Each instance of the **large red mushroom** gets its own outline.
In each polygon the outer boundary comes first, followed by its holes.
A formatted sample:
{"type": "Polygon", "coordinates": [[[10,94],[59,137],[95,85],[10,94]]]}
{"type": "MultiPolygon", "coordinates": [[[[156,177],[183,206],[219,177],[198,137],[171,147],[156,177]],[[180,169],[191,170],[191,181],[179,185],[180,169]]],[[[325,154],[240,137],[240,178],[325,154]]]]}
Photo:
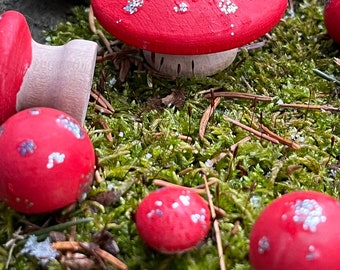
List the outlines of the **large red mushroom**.
{"type": "Polygon", "coordinates": [[[0,152],[2,153],[0,161],[0,199],[19,212],[31,214],[50,212],[71,204],[84,196],[92,183],[95,164],[95,156],[93,147],[89,137],[86,132],[75,119],[63,112],[50,108],[39,107],[24,110],[10,117],[0,128],[0,152]]]}
{"type": "Polygon", "coordinates": [[[340,258],[338,255],[338,248],[340,241],[340,205],[339,201],[328,195],[319,192],[309,191],[297,191],[282,196],[275,200],[264,209],[255,223],[252,229],[250,239],[250,260],[254,270],[300,270],[304,269],[313,270],[340,269],[340,258]]]}
{"type": "Polygon", "coordinates": [[[208,207],[204,200],[197,194],[185,188],[167,187],[152,192],[146,197],[143,200],[138,207],[136,214],[136,226],[141,238],[152,248],[160,252],[168,254],[183,252],[193,248],[199,244],[208,234],[210,227],[210,212],[208,207]]]}
{"type": "Polygon", "coordinates": [[[26,72],[32,61],[32,54],[31,35],[24,16],[18,12],[12,11],[8,11],[0,16],[0,126],[7,118],[16,113],[16,95],[19,90],[26,72]]]}
{"type": "Polygon", "coordinates": [[[255,40],[268,32],[279,22],[287,6],[287,0],[208,0],[204,1],[190,0],[181,1],[157,0],[91,0],[93,11],[100,24],[110,33],[118,39],[130,45],[144,50],[144,55],[148,63],[161,72],[176,76],[211,75],[223,69],[233,61],[237,52],[237,48],[255,40]]]}

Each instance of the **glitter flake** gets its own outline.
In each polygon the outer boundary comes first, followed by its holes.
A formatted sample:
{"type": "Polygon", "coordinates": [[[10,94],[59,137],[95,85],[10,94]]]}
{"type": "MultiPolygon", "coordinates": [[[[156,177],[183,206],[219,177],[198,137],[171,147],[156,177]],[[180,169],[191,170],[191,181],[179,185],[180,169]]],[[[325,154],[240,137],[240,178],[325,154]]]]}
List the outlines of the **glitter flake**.
{"type": "Polygon", "coordinates": [[[227,14],[225,15],[231,14],[236,12],[238,8],[238,6],[230,0],[221,0],[219,1],[218,2],[218,7],[222,13],[227,14]]]}
{"type": "Polygon", "coordinates": [[[20,143],[20,144],[17,148],[17,150],[21,156],[27,156],[34,153],[35,149],[37,148],[36,145],[33,140],[29,139],[20,143]]]}
{"type": "Polygon", "coordinates": [[[82,139],[86,136],[85,135],[81,128],[78,124],[68,117],[64,116],[59,116],[56,121],[57,123],[62,125],[63,126],[71,132],[72,132],[74,136],[78,139],[82,139]]]}
{"type": "Polygon", "coordinates": [[[58,152],[55,152],[51,154],[48,157],[48,162],[46,166],[49,169],[53,168],[55,164],[59,164],[64,162],[65,156],[65,154],[62,154],[58,152]]]}
{"type": "Polygon", "coordinates": [[[177,13],[184,13],[188,11],[189,7],[188,3],[184,2],[181,2],[175,6],[174,7],[174,11],[177,13]]]}
{"type": "Polygon", "coordinates": [[[258,252],[259,254],[263,254],[264,253],[270,249],[270,244],[268,238],[265,236],[263,236],[258,242],[258,252]]]}
{"type": "Polygon", "coordinates": [[[144,0],[128,0],[127,3],[127,4],[124,8],[124,10],[128,12],[129,14],[133,14],[139,10],[139,8],[141,8],[144,4],[144,0]]]}
{"type": "Polygon", "coordinates": [[[323,209],[322,208],[315,200],[311,199],[307,199],[303,200],[297,200],[293,207],[294,207],[295,211],[295,215],[293,216],[293,220],[295,223],[302,224],[304,230],[309,230],[312,232],[316,232],[317,228],[317,226],[321,223],[322,223],[326,222],[326,218],[327,217],[322,214],[323,209]]]}

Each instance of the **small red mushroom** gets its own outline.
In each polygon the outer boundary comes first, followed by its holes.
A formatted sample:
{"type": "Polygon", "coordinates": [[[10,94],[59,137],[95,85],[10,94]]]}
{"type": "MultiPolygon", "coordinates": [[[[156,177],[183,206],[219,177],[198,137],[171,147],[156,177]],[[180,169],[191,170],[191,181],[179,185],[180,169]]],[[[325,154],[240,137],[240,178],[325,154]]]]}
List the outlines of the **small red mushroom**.
{"type": "Polygon", "coordinates": [[[325,3],[324,16],[324,20],[325,26],[329,35],[336,43],[340,44],[340,0],[326,0],[325,3]]]}
{"type": "Polygon", "coordinates": [[[184,188],[170,187],[162,188],[150,193],[147,197],[145,197],[138,207],[136,214],[136,222],[137,230],[140,236],[149,246],[158,251],[167,254],[183,252],[188,250],[196,246],[206,237],[210,227],[210,212],[208,207],[204,200],[197,194],[184,188]]]}
{"type": "Polygon", "coordinates": [[[223,69],[233,61],[237,52],[237,48],[255,40],[268,32],[279,22],[287,6],[287,0],[258,0],[254,1],[244,0],[209,0],[204,1],[190,0],[181,1],[177,0],[147,0],[91,0],[94,14],[101,25],[110,33],[118,39],[130,45],[144,50],[144,56],[148,63],[161,72],[176,76],[211,75],[223,69]]]}
{"type": "Polygon", "coordinates": [[[299,191],[287,194],[275,200],[265,208],[256,221],[251,232],[250,241],[250,260],[254,270],[300,270],[304,269],[313,270],[340,269],[340,258],[338,254],[338,248],[340,241],[340,203],[334,198],[330,196],[319,192],[309,191],[299,191]]]}
{"type": "Polygon", "coordinates": [[[49,107],[58,109],[67,113],[77,120],[81,124],[83,124],[85,117],[91,89],[97,51],[97,45],[94,41],[80,40],[73,40],[61,46],[51,46],[39,44],[32,39],[30,31],[24,16],[20,13],[16,11],[7,11],[0,16],[0,124],[17,111],[33,107],[49,107]]]}
{"type": "Polygon", "coordinates": [[[41,107],[24,110],[10,117],[0,128],[0,151],[1,155],[0,164],[0,198],[12,208],[19,212],[31,214],[50,212],[71,204],[82,197],[88,190],[92,182],[95,164],[95,156],[93,147],[89,137],[77,121],[64,112],[50,108],[41,107]]]}

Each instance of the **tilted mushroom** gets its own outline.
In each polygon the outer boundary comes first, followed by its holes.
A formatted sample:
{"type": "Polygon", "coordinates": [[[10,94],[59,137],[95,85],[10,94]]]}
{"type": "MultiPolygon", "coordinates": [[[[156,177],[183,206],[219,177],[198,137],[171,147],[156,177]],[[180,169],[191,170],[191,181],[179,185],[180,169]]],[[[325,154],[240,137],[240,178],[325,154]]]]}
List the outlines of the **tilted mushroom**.
{"type": "Polygon", "coordinates": [[[340,240],[340,203],[334,198],[326,194],[320,192],[308,191],[299,191],[289,193],[278,198],[266,207],[260,215],[253,226],[250,238],[250,260],[254,270],[300,270],[305,269],[312,270],[339,269],[340,262],[340,258],[338,254],[338,248],[340,240]]]}
{"type": "Polygon", "coordinates": [[[16,112],[27,108],[39,106],[55,108],[65,112],[69,114],[82,124],[84,121],[88,104],[93,76],[97,50],[97,46],[95,42],[83,40],[73,40],[62,46],[51,46],[39,44],[32,39],[30,31],[25,18],[22,14],[16,11],[7,11],[0,16],[0,77],[1,81],[0,88],[0,124],[4,122],[8,117],[16,112]]]}
{"type": "Polygon", "coordinates": [[[183,252],[193,248],[199,244],[208,234],[210,227],[210,211],[204,200],[197,194],[187,189],[179,187],[165,187],[150,193],[147,197],[145,197],[138,207],[136,214],[136,223],[137,229],[142,239],[151,247],[160,252],[168,254],[183,252]]]}
{"type": "Polygon", "coordinates": [[[83,197],[92,183],[95,165],[95,156],[93,147],[89,137],[86,132],[75,119],[64,112],[50,108],[39,107],[27,109],[19,112],[7,119],[0,127],[0,151],[2,155],[0,162],[0,199],[19,212],[31,214],[50,212],[66,206],[83,197]]]}
{"type": "Polygon", "coordinates": [[[176,76],[210,75],[214,74],[230,65],[236,56],[237,48],[255,40],[268,32],[279,22],[287,6],[287,0],[259,0],[255,1],[243,0],[208,0],[204,1],[190,0],[181,1],[135,0],[91,0],[93,11],[98,21],[107,31],[118,39],[132,46],[142,49],[147,62],[157,70],[161,72],[176,76]]]}
{"type": "Polygon", "coordinates": [[[324,17],[324,22],[328,33],[331,37],[336,43],[340,44],[340,0],[325,0],[324,17]]]}

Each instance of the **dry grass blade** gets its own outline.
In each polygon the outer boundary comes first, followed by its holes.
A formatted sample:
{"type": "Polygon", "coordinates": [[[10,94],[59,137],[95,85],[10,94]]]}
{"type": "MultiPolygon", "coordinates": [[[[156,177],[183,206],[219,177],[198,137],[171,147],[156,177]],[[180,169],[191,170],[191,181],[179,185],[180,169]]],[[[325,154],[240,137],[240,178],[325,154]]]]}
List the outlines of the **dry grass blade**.
{"type": "MultiPolygon", "coordinates": [[[[172,136],[176,137],[181,140],[191,142],[192,140],[192,138],[186,135],[179,134],[172,132],[171,135],[172,136]]],[[[164,136],[166,134],[163,132],[157,132],[152,134],[155,136],[158,137],[164,136]]]]}
{"type": "Polygon", "coordinates": [[[300,104],[281,104],[278,106],[285,108],[303,109],[317,110],[328,111],[336,112],[340,112],[340,108],[338,108],[328,105],[318,105],[300,104]]]}
{"type": "Polygon", "coordinates": [[[262,101],[271,102],[273,99],[270,97],[257,95],[245,93],[237,92],[215,92],[212,94],[213,93],[208,93],[203,96],[206,98],[211,98],[212,96],[217,97],[221,97],[239,99],[244,99],[251,100],[262,101]]]}
{"type": "Polygon", "coordinates": [[[203,140],[205,133],[206,128],[209,120],[212,115],[217,107],[220,103],[221,100],[220,97],[219,97],[212,99],[212,103],[211,103],[203,114],[203,116],[202,116],[199,128],[199,137],[202,141],[203,140]]]}
{"type": "Polygon", "coordinates": [[[97,101],[95,102],[98,102],[101,106],[105,108],[111,112],[111,114],[115,112],[114,108],[112,106],[109,101],[102,96],[98,91],[92,90],[91,93],[91,97],[97,101]]]}
{"type": "MultiPolygon", "coordinates": [[[[97,252],[95,253],[101,257],[99,258],[101,258],[105,260],[119,269],[123,270],[128,269],[127,265],[111,254],[102,249],[98,247],[96,247],[94,251],[97,252]]],[[[58,242],[52,243],[52,248],[62,251],[85,251],[81,244],[81,243],[74,241],[62,241],[58,242]]]]}
{"type": "Polygon", "coordinates": [[[211,198],[212,198],[211,195],[209,188],[207,179],[205,175],[203,173],[202,178],[203,176],[206,191],[208,200],[208,204],[210,208],[211,213],[211,217],[213,221],[213,225],[214,229],[218,252],[220,265],[220,269],[222,270],[226,270],[226,267],[224,257],[222,241],[218,221],[216,216],[215,207],[211,198]]]}
{"type": "Polygon", "coordinates": [[[279,141],[277,139],[270,137],[270,136],[256,130],[243,124],[224,115],[223,118],[227,121],[242,128],[243,129],[257,136],[257,137],[265,139],[273,143],[278,144],[279,144],[279,141]]]}
{"type": "Polygon", "coordinates": [[[277,139],[280,143],[291,147],[296,150],[300,150],[301,148],[301,146],[290,140],[284,138],[280,136],[273,132],[265,126],[262,124],[260,124],[260,128],[266,133],[273,138],[277,139]]]}
{"type": "Polygon", "coordinates": [[[339,67],[340,65],[340,59],[339,58],[335,58],[334,56],[334,61],[339,67]]]}
{"type": "Polygon", "coordinates": [[[88,21],[89,19],[89,26],[92,32],[98,35],[101,39],[105,45],[105,46],[109,52],[109,53],[113,55],[114,53],[111,47],[110,43],[102,31],[97,29],[95,25],[95,18],[93,12],[92,6],[90,6],[89,11],[89,16],[88,21]]]}

